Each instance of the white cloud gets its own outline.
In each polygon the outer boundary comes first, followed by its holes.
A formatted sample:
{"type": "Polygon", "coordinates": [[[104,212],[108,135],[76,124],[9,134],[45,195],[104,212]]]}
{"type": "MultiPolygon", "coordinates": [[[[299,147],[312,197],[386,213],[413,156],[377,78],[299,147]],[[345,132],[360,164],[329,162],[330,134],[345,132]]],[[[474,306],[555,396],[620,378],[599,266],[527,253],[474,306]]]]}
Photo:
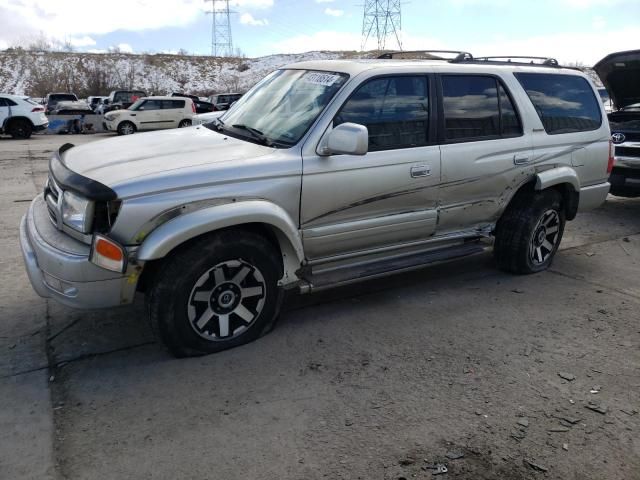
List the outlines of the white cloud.
{"type": "Polygon", "coordinates": [[[96,41],[92,38],[86,35],[82,37],[71,37],[67,39],[68,43],[74,47],[83,47],[96,45],[96,41]]]}
{"type": "Polygon", "coordinates": [[[324,12],[326,14],[330,16],[339,17],[340,17],[344,15],[344,11],[339,9],[326,8],[324,12]]]}
{"type": "Polygon", "coordinates": [[[245,13],[240,16],[240,23],[244,25],[257,26],[265,26],[269,24],[269,23],[267,19],[255,19],[252,15],[248,13],[245,13]]]}
{"type": "Polygon", "coordinates": [[[121,43],[117,45],[117,48],[120,52],[125,53],[133,53],[133,49],[132,46],[126,43],[121,43]]]}

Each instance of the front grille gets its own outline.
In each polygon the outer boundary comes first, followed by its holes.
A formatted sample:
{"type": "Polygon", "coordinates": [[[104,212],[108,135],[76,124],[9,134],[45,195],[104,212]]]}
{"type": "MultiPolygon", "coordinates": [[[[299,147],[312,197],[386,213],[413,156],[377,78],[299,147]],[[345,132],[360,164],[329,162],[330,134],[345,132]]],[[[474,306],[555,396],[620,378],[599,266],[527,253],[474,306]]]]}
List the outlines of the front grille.
{"type": "MultiPolygon", "coordinates": [[[[640,132],[625,132],[624,130],[620,132],[621,134],[622,132],[625,137],[625,141],[640,141],[640,132]]],[[[616,133],[619,131],[613,130],[612,129],[612,133],[616,133]]]]}
{"type": "Polygon", "coordinates": [[[44,196],[50,219],[56,228],[61,229],[61,199],[62,191],[53,178],[49,175],[44,191],[44,196]]]}
{"type": "Polygon", "coordinates": [[[640,147],[622,147],[619,146],[615,147],[615,155],[618,156],[631,157],[640,158],[640,147]]]}

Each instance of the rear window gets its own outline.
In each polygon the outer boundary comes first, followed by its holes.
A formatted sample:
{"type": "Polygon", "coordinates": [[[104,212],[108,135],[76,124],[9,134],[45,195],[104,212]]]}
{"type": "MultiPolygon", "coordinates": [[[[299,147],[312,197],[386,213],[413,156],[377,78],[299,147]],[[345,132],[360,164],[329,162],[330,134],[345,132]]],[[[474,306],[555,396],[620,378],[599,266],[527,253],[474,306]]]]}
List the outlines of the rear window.
{"type": "Polygon", "coordinates": [[[50,95],[48,102],[49,104],[53,103],[57,103],[63,101],[77,101],[77,97],[75,95],[71,94],[57,94],[55,95],[50,95]]]}
{"type": "Polygon", "coordinates": [[[548,134],[558,134],[590,131],[598,129],[602,123],[600,102],[596,98],[591,86],[585,78],[571,75],[544,74],[534,73],[515,73],[516,77],[524,88],[533,104],[548,134]]]}

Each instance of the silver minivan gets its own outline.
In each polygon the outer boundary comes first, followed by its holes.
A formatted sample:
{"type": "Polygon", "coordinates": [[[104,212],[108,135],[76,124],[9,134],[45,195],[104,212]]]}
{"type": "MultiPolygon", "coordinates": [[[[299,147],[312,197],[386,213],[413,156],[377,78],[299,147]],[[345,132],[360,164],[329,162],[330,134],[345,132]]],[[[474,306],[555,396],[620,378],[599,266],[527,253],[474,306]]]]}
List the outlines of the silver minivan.
{"type": "Polygon", "coordinates": [[[21,225],[21,245],[30,280],[38,293],[79,309],[131,304],[137,291],[145,293],[152,325],[162,341],[177,356],[198,355],[222,350],[254,340],[274,327],[286,288],[309,292],[387,275],[485,251],[492,244],[497,267],[518,274],[536,273],[549,267],[560,243],[566,222],[582,211],[599,206],[607,197],[612,160],[609,125],[596,89],[584,74],[549,60],[533,64],[515,59],[478,58],[462,53],[451,59],[412,60],[402,59],[312,61],[290,65],[273,72],[242,97],[230,111],[204,125],[104,140],[80,146],[65,145],[51,157],[47,187],[32,203],[21,225]]]}

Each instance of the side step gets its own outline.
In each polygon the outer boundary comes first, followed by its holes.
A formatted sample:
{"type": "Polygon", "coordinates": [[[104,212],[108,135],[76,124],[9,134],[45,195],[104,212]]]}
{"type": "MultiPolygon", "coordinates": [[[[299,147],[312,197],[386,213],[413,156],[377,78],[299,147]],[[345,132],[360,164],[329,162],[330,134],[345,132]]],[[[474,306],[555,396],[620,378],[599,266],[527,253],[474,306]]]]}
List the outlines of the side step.
{"type": "Polygon", "coordinates": [[[431,251],[416,253],[384,260],[373,260],[346,267],[324,271],[312,275],[307,284],[301,287],[301,291],[305,293],[313,291],[313,292],[397,273],[419,269],[431,264],[448,261],[454,259],[482,253],[487,250],[488,245],[477,241],[431,251]]]}

